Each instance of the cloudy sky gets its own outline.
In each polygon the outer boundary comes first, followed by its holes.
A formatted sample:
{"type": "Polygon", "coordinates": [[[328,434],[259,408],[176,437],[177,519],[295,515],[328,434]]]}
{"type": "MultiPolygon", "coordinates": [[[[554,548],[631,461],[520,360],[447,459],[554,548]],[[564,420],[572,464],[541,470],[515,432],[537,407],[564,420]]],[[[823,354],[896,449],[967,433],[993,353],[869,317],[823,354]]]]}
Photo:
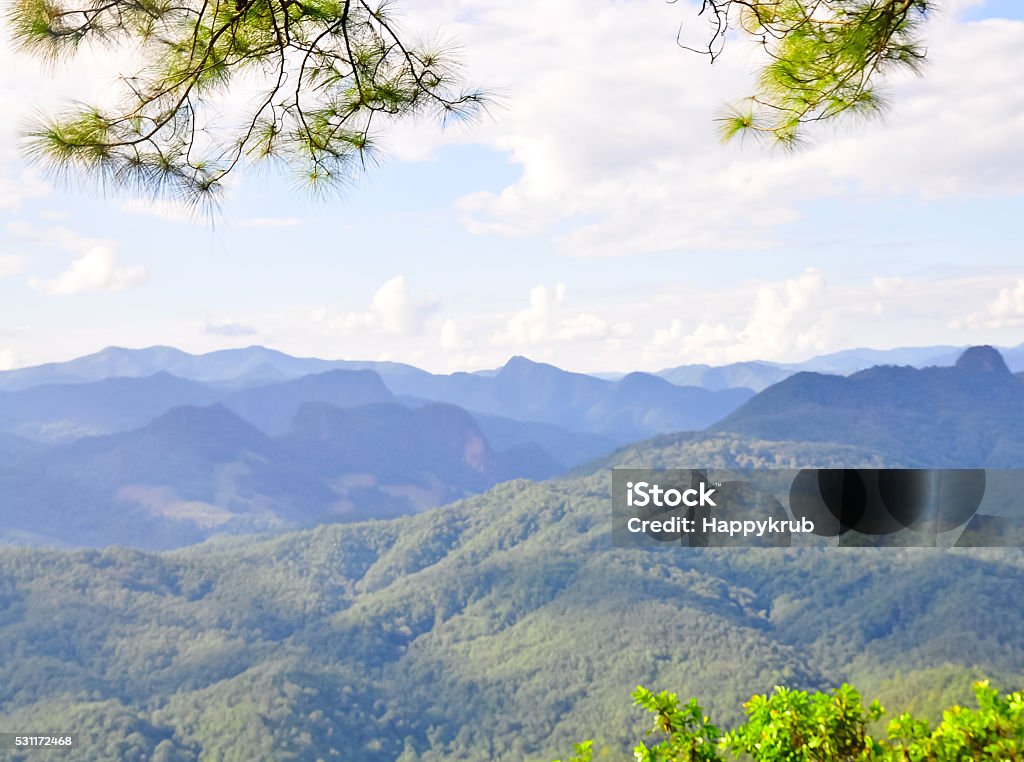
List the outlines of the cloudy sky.
{"type": "Polygon", "coordinates": [[[313,201],[276,177],[249,173],[235,182],[215,228],[168,205],[51,182],[18,158],[18,129],[31,114],[58,107],[65,98],[104,97],[121,62],[90,58],[50,72],[3,47],[0,59],[0,369],[65,359],[110,346],[174,345],[193,352],[262,343],[291,353],[335,358],[404,360],[437,371],[496,367],[516,353],[577,370],[657,369],[691,362],[721,363],[754,358],[791,361],[846,347],[1024,342],[1024,4],[1017,0],[945,0],[926,30],[929,63],[924,77],[892,80],[887,87],[894,105],[883,120],[813,132],[811,147],[791,155],[753,144],[721,146],[713,122],[726,102],[748,93],[757,58],[736,44],[714,66],[675,45],[677,30],[695,25],[695,3],[634,0],[420,0],[401,4],[405,29],[459,40],[470,79],[501,94],[501,105],[477,123],[443,131],[415,123],[381,136],[385,159],[340,198],[313,201]]]}

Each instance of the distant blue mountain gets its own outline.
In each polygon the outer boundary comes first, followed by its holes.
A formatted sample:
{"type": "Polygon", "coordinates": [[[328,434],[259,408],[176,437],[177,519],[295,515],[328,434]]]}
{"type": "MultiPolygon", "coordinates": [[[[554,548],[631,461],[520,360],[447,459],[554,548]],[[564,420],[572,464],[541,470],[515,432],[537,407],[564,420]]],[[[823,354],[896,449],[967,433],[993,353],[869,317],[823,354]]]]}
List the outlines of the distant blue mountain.
{"type": "Polygon", "coordinates": [[[524,447],[537,446],[551,459],[566,467],[573,467],[607,455],[617,447],[610,438],[584,432],[573,431],[549,424],[518,420],[474,412],[473,417],[490,443],[497,451],[517,450],[524,447]]]}
{"type": "Polygon", "coordinates": [[[749,388],[714,391],[693,387],[680,387],[649,374],[631,374],[617,381],[610,381],[583,374],[568,372],[548,364],[534,362],[523,357],[513,357],[505,366],[493,373],[460,373],[409,378],[402,382],[386,381],[395,393],[457,404],[471,411],[525,421],[539,422],[569,430],[587,432],[620,444],[665,432],[702,429],[726,415],[754,394],[749,388]]]}
{"type": "Polygon", "coordinates": [[[106,378],[98,381],[68,384],[45,384],[17,391],[0,391],[0,430],[43,441],[65,441],[85,436],[103,434],[142,426],[171,408],[184,405],[208,405],[220,399],[223,394],[197,382],[159,372],[151,376],[106,378]]]}
{"type": "Polygon", "coordinates": [[[339,407],[350,407],[394,401],[394,396],[386,387],[378,374],[371,370],[333,370],[325,372],[307,375],[296,379],[238,390],[225,397],[224,404],[243,418],[253,423],[265,432],[272,434],[283,433],[291,423],[296,413],[303,404],[312,402],[327,403],[339,407]]]}
{"type": "MultiPolygon", "coordinates": [[[[935,366],[942,367],[952,366],[967,346],[940,345],[928,347],[914,347],[879,350],[867,348],[851,349],[818,356],[801,363],[775,363],[759,361],[734,363],[721,366],[694,364],[664,369],[656,374],[676,384],[699,386],[710,389],[721,389],[733,387],[745,387],[760,391],[796,373],[805,371],[830,374],[846,375],[875,366],[886,365],[909,366],[919,368],[935,366]]],[[[1024,344],[1015,347],[999,349],[1009,366],[1014,372],[1024,371],[1024,344]]],[[[618,377],[612,373],[607,377],[618,377]]]]}
{"type": "Polygon", "coordinates": [[[532,463],[524,459],[525,445],[516,454],[516,469],[507,468],[501,453],[495,452],[471,415],[456,406],[434,403],[413,409],[394,403],[377,404],[345,409],[323,403],[308,403],[301,406],[288,430],[279,440],[284,449],[302,457],[303,466],[318,474],[373,474],[382,482],[400,484],[415,482],[420,478],[445,477],[436,486],[447,488],[436,502],[447,502],[467,492],[483,491],[498,482],[517,477],[541,479],[555,475],[563,469],[538,449],[534,449],[532,463]]]}
{"type": "MultiPolygon", "coordinates": [[[[189,544],[215,533],[304,526],[321,522],[394,516],[447,502],[515,477],[543,479],[607,454],[618,445],[664,432],[706,429],[765,440],[853,444],[905,465],[1017,467],[1024,462],[1024,381],[991,346],[968,349],[949,367],[878,366],[845,376],[799,371],[755,395],[750,389],[682,387],[654,374],[632,373],[615,380],[601,379],[517,357],[493,373],[436,375],[405,367],[390,368],[390,382],[371,369],[330,369],[273,382],[247,385],[182,379],[162,370],[152,375],[41,385],[0,393],[0,536],[74,544],[124,543],[152,548],[189,544]],[[46,446],[30,439],[63,442],[46,446]]],[[[249,356],[242,353],[204,360],[204,371],[233,372],[241,367],[249,379],[273,376],[265,364],[228,361],[249,356]]],[[[153,369],[136,356],[111,353],[108,368],[134,372],[153,369]]],[[[179,371],[197,358],[157,348],[141,358],[180,361],[179,371]]],[[[283,361],[273,366],[281,375],[296,370],[283,361]]],[[[759,372],[771,367],[748,363],[744,371],[759,372]]]]}
{"type": "MultiPolygon", "coordinates": [[[[266,350],[242,350],[196,357],[161,347],[137,353],[115,349],[67,366],[44,368],[35,378],[78,378],[78,382],[41,384],[0,394],[0,456],[0,529],[3,535],[75,544],[125,543],[147,547],[171,547],[196,541],[214,533],[303,526],[320,522],[394,516],[445,503],[513,478],[544,479],[612,451],[617,445],[667,431],[703,428],[736,408],[754,393],[746,389],[712,390],[677,386],[653,375],[636,373],[613,383],[517,357],[493,374],[434,375],[406,367],[387,366],[391,384],[408,396],[397,398],[374,369],[323,369],[322,361],[295,360],[266,350]],[[165,370],[137,376],[160,365],[204,377],[205,381],[178,377],[165,370]],[[301,371],[306,363],[317,372],[265,383],[253,381],[301,371]],[[126,375],[92,381],[80,380],[107,371],[126,375]],[[26,441],[26,437],[58,444],[44,448],[26,441]]],[[[23,373],[17,383],[34,380],[23,373]]]]}
{"type": "Polygon", "coordinates": [[[780,366],[790,370],[807,371],[845,375],[876,366],[887,365],[909,366],[919,368],[935,366],[943,367],[952,366],[967,347],[942,345],[927,347],[911,347],[880,350],[865,348],[850,349],[818,356],[802,363],[788,364],[780,366]]]}
{"type": "MultiPolygon", "coordinates": [[[[803,371],[846,374],[873,365],[951,366],[961,350],[950,345],[886,350],[856,349],[824,355],[799,364],[751,362],[723,366],[687,365],[658,372],[599,378],[515,356],[502,368],[474,373],[432,374],[405,364],[297,358],[261,346],[192,355],[166,346],[137,350],[111,348],[75,360],[0,373],[0,409],[0,431],[45,441],[66,441],[82,435],[108,433],[138,427],[174,406],[222,403],[268,434],[281,434],[304,402],[326,402],[342,407],[401,399],[447,402],[491,419],[486,425],[511,446],[536,445],[565,465],[573,465],[596,453],[598,442],[619,445],[661,433],[703,429],[726,417],[757,392],[803,371]],[[575,439],[570,447],[563,434],[575,439]]],[[[1012,372],[1024,367],[1023,345],[1002,352],[1012,372]]]]}
{"type": "Polygon", "coordinates": [[[547,478],[565,470],[535,446],[525,445],[496,453],[471,416],[457,407],[434,403],[414,410],[391,402],[344,409],[324,402],[301,404],[287,432],[272,438],[222,405],[175,407],[142,428],[41,449],[37,446],[13,447],[9,457],[0,462],[0,533],[75,545],[127,544],[138,547],[163,548],[193,543],[213,534],[309,526],[320,523],[397,516],[450,502],[512,478],[547,478]]]}
{"type": "Polygon", "coordinates": [[[44,449],[44,446],[35,441],[7,433],[0,432],[0,461],[5,461],[10,462],[31,453],[35,453],[44,449]]]}
{"type": "Polygon", "coordinates": [[[612,384],[586,412],[584,429],[619,438],[623,442],[634,441],[654,434],[688,430],[701,430],[726,415],[753,396],[753,391],[745,388],[733,388],[714,391],[692,386],[678,386],[654,375],[643,373],[632,373],[612,384]]]}
{"type": "Polygon", "coordinates": [[[1024,380],[1011,373],[1001,354],[993,347],[974,347],[964,351],[952,367],[877,366],[846,377],[800,372],[760,393],[714,426],[713,430],[773,440],[840,443],[864,446],[886,454],[891,462],[914,466],[943,467],[1020,467],[1024,460],[1024,380]]]}
{"type": "MultiPolygon", "coordinates": [[[[221,350],[200,355],[194,355],[169,347],[156,346],[142,349],[109,348],[74,360],[0,372],[0,390],[16,390],[44,384],[81,383],[115,377],[145,377],[164,371],[179,377],[216,385],[229,385],[235,388],[272,383],[330,370],[375,370],[391,391],[398,395],[430,396],[423,391],[441,387],[447,389],[464,377],[495,378],[505,368],[438,376],[404,363],[300,358],[260,346],[221,350]]],[[[866,348],[851,349],[818,356],[801,363],[743,362],[718,366],[687,364],[661,370],[656,374],[680,386],[698,386],[714,390],[744,386],[758,391],[795,372],[806,371],[847,374],[877,365],[950,366],[967,346],[939,345],[881,350],[866,348]]],[[[999,348],[1012,372],[1024,371],[1024,343],[1013,348],[999,348]]],[[[620,381],[624,373],[600,373],[591,376],[606,381],[620,381]]]]}
{"type": "MultiPolygon", "coordinates": [[[[175,377],[164,371],[145,377],[119,377],[90,382],[39,385],[16,391],[0,391],[0,433],[24,440],[55,443],[140,428],[173,408],[184,406],[206,406],[219,402],[265,433],[273,435],[284,433],[302,404],[313,402],[328,403],[339,408],[397,401],[374,370],[331,370],[294,379],[239,388],[217,386],[175,377]]],[[[617,444],[608,438],[546,424],[476,413],[479,423],[499,451],[538,447],[546,457],[566,468],[608,454],[617,444]]],[[[401,403],[417,408],[432,401],[404,396],[401,403]]],[[[8,449],[0,440],[0,456],[8,449]]]]}
{"type": "Polygon", "coordinates": [[[142,349],[108,348],[94,354],[68,361],[0,372],[0,390],[16,390],[44,384],[82,383],[117,377],[143,377],[165,372],[183,378],[214,384],[226,384],[235,386],[260,385],[332,370],[374,370],[397,375],[426,373],[411,366],[398,363],[331,360],[312,358],[297,358],[278,351],[259,346],[215,351],[200,355],[194,355],[169,347],[158,346],[142,349]]]}
{"type": "Polygon", "coordinates": [[[39,441],[56,442],[138,428],[173,408],[189,405],[207,406],[219,401],[267,433],[276,434],[285,430],[300,405],[312,401],[326,402],[340,406],[353,406],[394,400],[392,396],[374,371],[332,370],[295,379],[236,390],[218,387],[174,376],[164,371],[146,377],[115,377],[92,382],[40,385],[16,391],[0,391],[0,430],[39,441]]]}
{"type": "Polygon", "coordinates": [[[686,365],[662,370],[655,374],[674,384],[684,386],[696,386],[714,390],[740,387],[759,391],[791,375],[794,371],[782,366],[765,362],[741,362],[717,367],[704,364],[686,365]]]}

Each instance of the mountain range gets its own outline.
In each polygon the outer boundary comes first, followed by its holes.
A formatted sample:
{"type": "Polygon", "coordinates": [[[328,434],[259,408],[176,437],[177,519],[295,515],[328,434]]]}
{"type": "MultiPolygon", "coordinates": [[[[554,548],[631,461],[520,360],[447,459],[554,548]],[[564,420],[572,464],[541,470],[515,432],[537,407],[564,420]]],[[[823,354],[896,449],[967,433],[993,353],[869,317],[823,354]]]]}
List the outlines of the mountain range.
{"type": "MultiPolygon", "coordinates": [[[[259,346],[223,350],[197,355],[170,347],[155,346],[142,349],[109,347],[96,353],[71,360],[0,372],[0,390],[16,390],[44,384],[82,383],[117,377],[143,377],[165,372],[178,377],[216,385],[240,387],[267,384],[330,370],[374,370],[395,394],[422,396],[418,385],[435,383],[436,375],[407,364],[382,361],[357,361],[294,357],[279,351],[259,346]]],[[[967,346],[939,345],[927,347],[908,347],[882,350],[866,348],[850,349],[814,357],[800,363],[740,362],[719,366],[687,364],[664,369],[653,374],[682,386],[697,386],[714,390],[743,387],[759,391],[789,375],[803,371],[845,375],[877,365],[951,366],[967,346]]],[[[1024,345],[999,348],[1012,372],[1024,372],[1024,345]]],[[[609,380],[618,380],[627,374],[610,372],[589,374],[609,380]]],[[[467,375],[494,376],[500,368],[467,375]]]]}
{"type": "Polygon", "coordinates": [[[597,434],[621,444],[663,432],[704,429],[754,395],[750,389],[727,389],[713,391],[697,387],[677,386],[652,374],[632,373],[614,382],[583,374],[567,372],[549,364],[537,363],[522,357],[514,357],[494,374],[459,373],[416,380],[415,384],[394,384],[395,392],[459,405],[473,411],[515,419],[545,423],[567,429],[597,434]]]}
{"type": "MultiPolygon", "coordinates": [[[[619,446],[680,430],[739,435],[738,442],[783,441],[849,446],[902,466],[1019,467],[1024,461],[1024,380],[1013,374],[996,348],[975,346],[948,367],[878,366],[846,376],[806,372],[793,374],[755,395],[751,390],[680,387],[652,374],[631,373],[613,382],[518,358],[490,374],[416,375],[418,397],[390,389],[375,369],[332,369],[272,383],[214,383],[181,378],[162,370],[152,375],[34,386],[0,393],[0,539],[21,544],[126,545],[149,548],[177,547],[214,535],[304,527],[316,524],[405,515],[447,503],[513,478],[546,479],[608,456],[619,446]]],[[[121,369],[142,368],[125,357],[118,354],[121,369]]]]}
{"type": "Polygon", "coordinates": [[[452,403],[474,412],[519,421],[547,424],[570,432],[582,432],[621,444],[666,431],[702,429],[717,420],[754,395],[749,389],[714,390],[677,386],[652,375],[636,373],[614,382],[599,379],[516,357],[496,373],[488,375],[461,373],[438,377],[417,370],[414,383],[392,376],[387,385],[375,369],[337,369],[317,372],[280,382],[220,385],[175,376],[163,370],[148,376],[123,376],[73,383],[48,383],[0,392],[0,431],[44,441],[65,441],[86,435],[105,434],[136,427],[177,406],[221,403],[270,434],[282,433],[301,403],[315,401],[346,407],[399,400],[413,407],[427,401],[452,403]]]}
{"type": "Polygon", "coordinates": [[[261,385],[331,370],[376,370],[386,375],[422,374],[426,373],[406,364],[383,362],[356,362],[293,357],[282,352],[259,346],[221,350],[201,355],[194,355],[171,347],[156,346],[142,349],[109,347],[96,353],[71,360],[0,372],[0,389],[15,390],[46,384],[80,383],[118,377],[143,377],[165,372],[178,377],[203,382],[229,386],[261,385]]]}
{"type": "Polygon", "coordinates": [[[963,352],[952,367],[917,368],[896,366],[877,366],[845,377],[803,372],[787,378],[756,396],[715,425],[712,430],[770,439],[854,444],[871,448],[909,466],[1018,468],[1024,466],[1024,379],[1011,373],[1001,354],[993,347],[974,347],[963,352]]]}
{"type": "MultiPolygon", "coordinates": [[[[818,356],[799,363],[780,363],[761,361],[739,362],[718,366],[702,364],[690,364],[664,369],[654,374],[680,385],[691,385],[711,389],[744,387],[759,391],[799,372],[812,372],[834,375],[847,375],[876,366],[945,367],[953,365],[968,346],[939,345],[927,347],[908,347],[882,350],[866,348],[851,349],[818,356]]],[[[1013,347],[999,349],[1008,366],[1015,374],[1024,371],[1024,344],[1013,347]]],[[[614,380],[625,374],[603,373],[599,376],[614,380]]]]}
{"type": "Polygon", "coordinates": [[[544,479],[565,470],[533,444],[521,444],[496,454],[471,416],[458,407],[435,403],[413,409],[391,402],[345,409],[323,402],[301,404],[287,430],[271,437],[223,405],[176,407],[140,428],[45,448],[29,448],[0,465],[0,503],[3,507],[3,529],[9,540],[78,545],[124,544],[151,549],[194,543],[214,533],[239,533],[406,514],[447,503],[514,477],[544,479]]]}
{"type": "Polygon", "coordinates": [[[327,362],[292,360],[269,351],[229,353],[198,358],[159,348],[140,352],[110,351],[68,367],[44,368],[18,376],[21,381],[78,378],[74,383],[45,383],[0,392],[0,538],[8,542],[84,545],[124,544],[155,549],[194,543],[212,534],[260,531],[407,514],[446,503],[514,477],[543,479],[608,453],[623,443],[673,429],[702,428],[752,396],[749,390],[712,391],[675,386],[654,376],[634,375],[613,383],[516,358],[493,376],[435,376],[407,369],[427,381],[416,388],[426,396],[396,396],[373,369],[327,369],[327,362]],[[320,371],[269,383],[253,380],[271,358],[291,372],[303,363],[320,371]],[[159,365],[205,377],[205,381],[179,377],[163,369],[151,375],[133,375],[159,365]],[[102,369],[127,375],[88,381],[102,369]],[[471,413],[444,400],[457,400],[477,410],[471,413]],[[222,378],[229,368],[243,374],[233,380],[222,378]]]}

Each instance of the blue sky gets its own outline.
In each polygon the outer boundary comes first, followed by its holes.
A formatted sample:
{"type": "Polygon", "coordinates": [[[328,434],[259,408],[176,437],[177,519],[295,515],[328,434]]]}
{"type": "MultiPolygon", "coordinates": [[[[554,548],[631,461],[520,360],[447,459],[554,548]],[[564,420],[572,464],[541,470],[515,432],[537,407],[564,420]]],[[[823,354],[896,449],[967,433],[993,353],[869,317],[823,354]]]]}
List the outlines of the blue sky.
{"type": "Polygon", "coordinates": [[[16,132],[24,117],[88,87],[101,96],[123,60],[88,57],[73,70],[42,74],[35,63],[5,50],[0,59],[0,104],[7,113],[0,146],[0,367],[14,367],[84,354],[111,345],[171,344],[194,352],[258,342],[297,354],[406,361],[439,371],[493,367],[518,353],[577,370],[655,369],[690,362],[720,363],[747,359],[794,360],[851,346],[1024,342],[1024,262],[1020,220],[1024,207],[1024,84],[1016,73],[1024,57],[1024,8],[1017,0],[947,1],[926,30],[930,62],[924,76],[887,83],[895,105],[884,119],[864,126],[820,130],[807,150],[783,155],[754,144],[719,146],[713,120],[727,100],[746,94],[756,60],[738,44],[714,67],[674,46],[675,30],[695,9],[658,0],[486,0],[427,0],[403,7],[406,28],[447,33],[460,41],[469,77],[504,94],[502,106],[474,125],[441,131],[424,124],[404,125],[382,137],[386,158],[340,197],[316,202],[293,190],[286,178],[245,174],[231,190],[215,229],[144,199],[55,186],[18,158],[16,132]]]}

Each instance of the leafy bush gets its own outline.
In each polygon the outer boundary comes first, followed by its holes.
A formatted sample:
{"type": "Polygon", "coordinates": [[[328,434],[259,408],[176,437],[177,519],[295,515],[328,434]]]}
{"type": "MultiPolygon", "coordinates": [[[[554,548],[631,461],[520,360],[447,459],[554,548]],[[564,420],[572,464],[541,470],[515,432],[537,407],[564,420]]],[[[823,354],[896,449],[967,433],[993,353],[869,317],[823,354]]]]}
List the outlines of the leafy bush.
{"type": "MultiPolygon", "coordinates": [[[[1013,761],[1024,760],[1024,691],[1001,695],[984,680],[974,686],[979,708],[975,710],[954,706],[944,712],[942,721],[932,730],[926,722],[904,713],[888,725],[886,737],[874,739],[868,730],[885,712],[877,700],[865,708],[860,693],[847,683],[829,693],[793,690],[778,686],[771,694],[755,695],[744,706],[748,720],[723,735],[705,714],[695,698],[680,708],[677,695],[666,691],[656,694],[640,686],[633,693],[634,703],[654,715],[653,728],[647,733],[662,736],[653,747],[641,742],[633,749],[636,762],[722,762],[726,754],[756,762],[912,762],[1013,761]]],[[[591,762],[592,741],[579,744],[569,762],[591,762]]]]}

